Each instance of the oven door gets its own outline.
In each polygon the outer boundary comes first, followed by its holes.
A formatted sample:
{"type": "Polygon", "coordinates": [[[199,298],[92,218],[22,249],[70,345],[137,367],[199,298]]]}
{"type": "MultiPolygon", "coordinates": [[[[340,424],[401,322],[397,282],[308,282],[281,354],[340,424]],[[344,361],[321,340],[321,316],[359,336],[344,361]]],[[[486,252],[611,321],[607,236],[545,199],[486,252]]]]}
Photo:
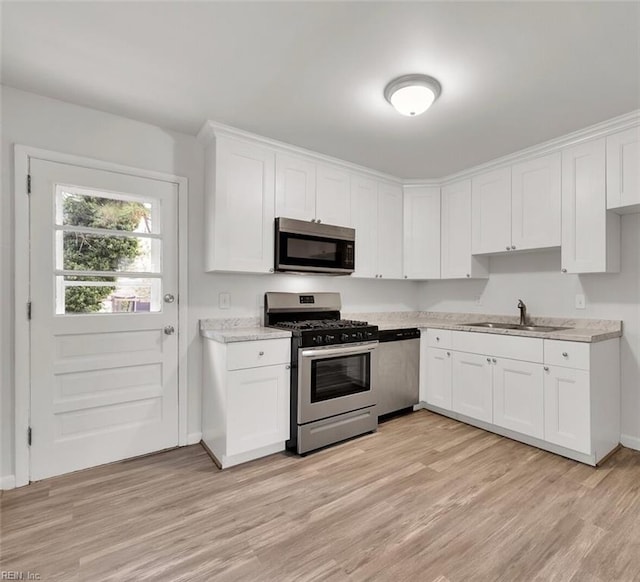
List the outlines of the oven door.
{"type": "Polygon", "coordinates": [[[303,424],[351,411],[376,405],[377,401],[376,387],[377,383],[377,353],[378,341],[338,346],[330,346],[318,348],[300,348],[298,360],[298,424],[303,424]]]}

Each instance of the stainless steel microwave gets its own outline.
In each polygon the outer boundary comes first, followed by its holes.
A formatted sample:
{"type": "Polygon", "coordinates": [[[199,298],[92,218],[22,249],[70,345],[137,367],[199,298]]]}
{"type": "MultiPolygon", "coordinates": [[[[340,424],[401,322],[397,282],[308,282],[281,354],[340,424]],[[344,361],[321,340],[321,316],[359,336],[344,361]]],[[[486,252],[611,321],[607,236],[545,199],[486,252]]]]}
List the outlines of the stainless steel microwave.
{"type": "Polygon", "coordinates": [[[315,273],[322,274],[346,275],[352,273],[355,267],[355,229],[319,223],[280,217],[275,219],[275,270],[281,272],[286,271],[315,273]]]}

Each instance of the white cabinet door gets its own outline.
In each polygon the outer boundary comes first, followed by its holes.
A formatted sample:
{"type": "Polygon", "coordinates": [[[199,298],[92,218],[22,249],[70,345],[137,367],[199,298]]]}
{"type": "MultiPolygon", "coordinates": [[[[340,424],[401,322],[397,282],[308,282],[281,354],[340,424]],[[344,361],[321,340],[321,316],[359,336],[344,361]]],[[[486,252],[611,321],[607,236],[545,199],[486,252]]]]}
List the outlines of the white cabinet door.
{"type": "Polygon", "coordinates": [[[590,395],[589,372],[585,370],[578,370],[550,365],[544,372],[544,437],[546,441],[586,454],[591,454],[590,413],[590,395]]]}
{"type": "Polygon", "coordinates": [[[488,257],[473,257],[471,253],[471,180],[463,180],[443,187],[441,191],[441,278],[446,279],[484,277],[488,277],[488,257]]]}
{"type": "Polygon", "coordinates": [[[410,279],[440,279],[440,187],[404,187],[404,244],[403,249],[404,277],[410,279]]]}
{"type": "Polygon", "coordinates": [[[317,170],[316,207],[316,218],[323,223],[334,225],[351,227],[350,178],[348,172],[340,168],[327,165],[318,165],[317,170]]]}
{"type": "Polygon", "coordinates": [[[601,272],[619,272],[620,218],[615,214],[607,214],[606,207],[605,174],[605,138],[588,142],[563,150],[562,158],[562,272],[578,273],[601,272]]]}
{"type": "Polygon", "coordinates": [[[352,225],[356,232],[355,257],[355,271],[352,276],[357,277],[374,278],[377,273],[378,235],[378,202],[377,181],[354,173],[351,177],[351,209],[352,225]]]}
{"type": "Polygon", "coordinates": [[[276,153],[276,182],[275,191],[276,209],[275,213],[277,217],[284,217],[302,220],[311,220],[315,218],[316,206],[316,164],[308,160],[282,153],[276,153]]]}
{"type": "Polygon", "coordinates": [[[216,148],[216,186],[214,195],[213,260],[207,263],[212,270],[254,272],[268,272],[273,269],[274,239],[274,171],[275,161],[273,151],[261,146],[226,138],[218,138],[216,148]]]}
{"type": "Polygon", "coordinates": [[[507,167],[482,174],[472,178],[472,253],[477,254],[501,252],[511,249],[511,169],[507,167]]]}
{"type": "Polygon", "coordinates": [[[636,127],[607,137],[606,144],[607,174],[607,209],[621,209],[640,205],[640,127],[636,127]]]}
{"type": "Polygon", "coordinates": [[[422,352],[426,360],[425,364],[424,397],[424,401],[434,406],[447,410],[452,410],[452,352],[443,349],[427,348],[422,352]]]}
{"type": "Polygon", "coordinates": [[[402,248],[403,236],[402,232],[403,220],[403,211],[402,188],[393,184],[379,183],[378,188],[378,275],[382,278],[398,279],[402,277],[402,248]]]}
{"type": "Polygon", "coordinates": [[[512,166],[512,246],[519,250],[560,246],[561,240],[561,153],[557,153],[518,164],[512,166]]]}
{"type": "Polygon", "coordinates": [[[482,355],[452,352],[453,363],[452,368],[452,407],[454,411],[472,418],[492,423],[493,413],[492,368],[490,358],[482,355]]]}
{"type": "Polygon", "coordinates": [[[541,364],[528,362],[498,358],[494,364],[493,377],[493,423],[499,426],[538,438],[544,438],[543,371],[541,364]]]}
{"type": "Polygon", "coordinates": [[[290,372],[286,364],[237,370],[228,373],[227,400],[227,455],[234,455],[257,449],[285,441],[289,438],[289,390],[290,372]]]}

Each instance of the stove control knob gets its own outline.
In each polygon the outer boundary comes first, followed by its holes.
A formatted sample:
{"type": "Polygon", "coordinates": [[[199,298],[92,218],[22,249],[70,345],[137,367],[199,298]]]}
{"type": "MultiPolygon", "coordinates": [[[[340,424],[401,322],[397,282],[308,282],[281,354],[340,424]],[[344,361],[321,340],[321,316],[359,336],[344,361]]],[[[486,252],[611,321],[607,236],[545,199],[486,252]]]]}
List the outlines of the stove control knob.
{"type": "Polygon", "coordinates": [[[326,343],[329,343],[335,339],[334,336],[330,335],[325,335],[324,339],[326,343]]]}
{"type": "Polygon", "coordinates": [[[345,342],[349,340],[350,336],[348,334],[344,333],[341,336],[341,341],[345,342]]]}
{"type": "Polygon", "coordinates": [[[360,340],[364,339],[364,337],[363,332],[357,332],[357,339],[360,340]]]}

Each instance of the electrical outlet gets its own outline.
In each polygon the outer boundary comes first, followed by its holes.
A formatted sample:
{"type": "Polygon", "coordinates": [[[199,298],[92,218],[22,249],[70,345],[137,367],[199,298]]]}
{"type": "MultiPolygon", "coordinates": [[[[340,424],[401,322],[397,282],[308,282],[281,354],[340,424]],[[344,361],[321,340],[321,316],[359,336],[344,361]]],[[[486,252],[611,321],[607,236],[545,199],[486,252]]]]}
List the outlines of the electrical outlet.
{"type": "Polygon", "coordinates": [[[577,294],[575,298],[575,305],[576,309],[585,309],[586,307],[586,299],[584,294],[577,294]]]}
{"type": "Polygon", "coordinates": [[[226,292],[223,292],[219,293],[219,308],[222,309],[229,309],[230,307],[230,293],[226,292]]]}

